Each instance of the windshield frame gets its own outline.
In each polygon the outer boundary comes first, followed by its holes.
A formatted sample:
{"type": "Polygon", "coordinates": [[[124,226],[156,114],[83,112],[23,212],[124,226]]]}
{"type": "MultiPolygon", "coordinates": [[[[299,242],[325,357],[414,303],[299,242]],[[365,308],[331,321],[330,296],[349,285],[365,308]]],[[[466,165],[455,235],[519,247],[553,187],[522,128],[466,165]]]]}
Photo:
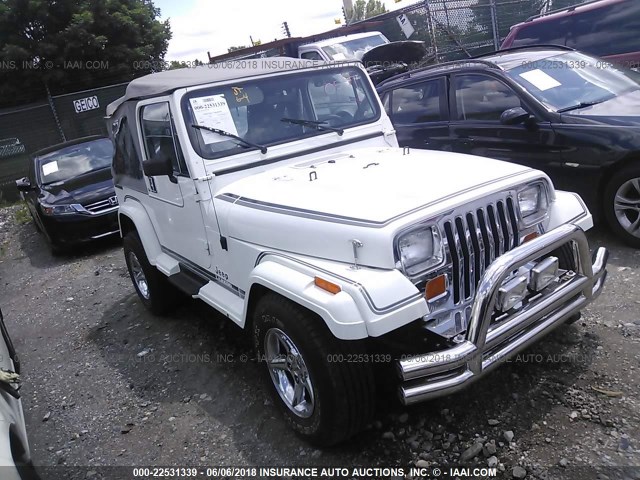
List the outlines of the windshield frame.
{"type": "Polygon", "coordinates": [[[44,186],[66,182],[90,173],[100,171],[109,168],[111,168],[113,156],[113,144],[109,138],[104,137],[76,143],[70,145],[62,146],[58,149],[39,155],[33,157],[34,167],[34,171],[36,176],[36,180],[39,185],[44,186]],[[42,170],[43,165],[55,160],[55,156],[66,150],[80,147],[87,144],[95,143],[98,142],[106,142],[111,145],[112,151],[105,166],[100,168],[95,168],[67,178],[51,181],[45,181],[45,176],[42,170]]]}
{"type": "MultiPolygon", "coordinates": [[[[197,123],[190,103],[191,98],[201,98],[222,93],[226,89],[231,89],[241,84],[246,88],[258,85],[262,82],[268,82],[278,77],[286,77],[294,82],[296,77],[301,77],[317,75],[329,75],[349,72],[359,76],[364,95],[363,100],[369,99],[374,115],[346,125],[340,125],[345,131],[354,127],[378,122],[382,115],[382,108],[376,92],[367,74],[360,66],[346,62],[337,65],[319,69],[313,69],[295,70],[284,73],[280,72],[269,75],[263,75],[250,78],[244,78],[222,83],[200,86],[187,90],[179,99],[182,127],[186,128],[188,139],[193,150],[201,159],[222,162],[243,154],[259,152],[259,149],[252,147],[230,148],[220,152],[207,155],[201,148],[202,135],[200,129],[192,127],[192,123],[197,123]]],[[[318,130],[310,128],[305,133],[296,136],[263,143],[262,146],[268,147],[269,151],[274,147],[317,137],[323,135],[337,135],[332,130],[318,130]]],[[[307,93],[308,98],[301,101],[307,109],[306,102],[311,102],[310,93],[307,93]]],[[[314,110],[317,105],[313,105],[314,110]]]]}
{"type": "MultiPolygon", "coordinates": [[[[578,103],[589,103],[598,104],[640,89],[640,74],[629,69],[617,66],[608,61],[576,51],[569,51],[534,60],[523,61],[521,65],[514,66],[504,71],[506,77],[529,95],[550,112],[561,114],[568,108],[570,112],[573,107],[579,108],[578,103]],[[607,71],[612,70],[625,76],[631,82],[635,82],[636,86],[631,85],[616,92],[611,91],[599,98],[587,98],[581,97],[573,98],[567,94],[566,98],[576,100],[568,104],[554,104],[540,93],[554,88],[553,87],[543,90],[530,88],[529,83],[536,88],[532,82],[520,77],[521,73],[537,70],[541,71],[553,80],[558,82],[557,78],[551,74],[552,70],[578,70],[588,68],[593,72],[598,72],[604,75],[608,75],[607,71]],[[560,69],[557,65],[564,65],[560,69]]],[[[592,86],[604,89],[594,82],[590,82],[592,86]]],[[[569,88],[560,84],[559,87],[569,88]]]]}

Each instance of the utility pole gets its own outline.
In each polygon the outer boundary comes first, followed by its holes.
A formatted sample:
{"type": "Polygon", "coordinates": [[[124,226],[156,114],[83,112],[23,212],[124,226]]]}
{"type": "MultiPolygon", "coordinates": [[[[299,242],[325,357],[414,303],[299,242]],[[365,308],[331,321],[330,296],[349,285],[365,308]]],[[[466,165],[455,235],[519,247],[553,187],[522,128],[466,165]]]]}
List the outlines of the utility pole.
{"type": "Polygon", "coordinates": [[[490,6],[491,20],[493,33],[493,37],[494,49],[498,50],[500,45],[499,40],[499,35],[497,17],[496,4],[495,0],[490,0],[490,6]]]}
{"type": "Polygon", "coordinates": [[[285,33],[288,38],[291,38],[291,34],[289,29],[288,22],[284,21],[282,25],[284,33],[285,33]]]}

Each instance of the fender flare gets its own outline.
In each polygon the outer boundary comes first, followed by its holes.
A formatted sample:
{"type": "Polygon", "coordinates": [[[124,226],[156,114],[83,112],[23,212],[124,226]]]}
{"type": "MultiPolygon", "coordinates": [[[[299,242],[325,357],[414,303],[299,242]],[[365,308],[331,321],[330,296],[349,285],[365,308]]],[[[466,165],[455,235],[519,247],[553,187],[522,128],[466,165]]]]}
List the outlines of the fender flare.
{"type": "Polygon", "coordinates": [[[146,210],[140,202],[132,197],[126,196],[124,202],[119,208],[118,215],[118,219],[122,236],[123,229],[122,218],[127,217],[133,224],[137,231],[150,264],[155,265],[157,259],[162,253],[161,246],[156,231],[146,210]]]}
{"type": "Polygon", "coordinates": [[[556,197],[549,212],[549,223],[547,229],[550,231],[559,226],[570,223],[575,225],[586,231],[593,227],[593,218],[582,198],[576,193],[556,190],[556,197]]]}
{"type": "Polygon", "coordinates": [[[304,272],[292,266],[266,258],[254,268],[249,277],[248,288],[249,294],[245,298],[244,318],[246,326],[251,306],[255,300],[254,296],[258,293],[254,287],[258,285],[275,292],[318,315],[325,323],[335,337],[344,340],[354,340],[368,338],[368,333],[366,323],[353,297],[343,288],[338,294],[332,294],[321,289],[314,284],[314,276],[308,272],[304,272]]]}

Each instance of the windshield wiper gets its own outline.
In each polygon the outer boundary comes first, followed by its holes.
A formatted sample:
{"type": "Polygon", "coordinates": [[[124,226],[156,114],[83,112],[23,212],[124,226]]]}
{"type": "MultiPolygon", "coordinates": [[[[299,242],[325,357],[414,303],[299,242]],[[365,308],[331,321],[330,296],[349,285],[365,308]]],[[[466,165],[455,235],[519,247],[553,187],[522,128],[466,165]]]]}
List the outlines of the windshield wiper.
{"type": "Polygon", "coordinates": [[[578,109],[580,109],[592,106],[598,104],[602,103],[606,100],[600,100],[596,101],[586,102],[581,102],[578,104],[571,106],[562,108],[557,110],[556,112],[558,113],[562,113],[578,109]]]}
{"type": "Polygon", "coordinates": [[[238,136],[220,129],[215,128],[203,125],[195,124],[191,124],[192,127],[206,130],[217,134],[223,136],[229,137],[234,139],[246,145],[254,148],[258,148],[262,154],[267,154],[267,147],[262,145],[256,144],[248,141],[238,136]]]}
{"type": "Polygon", "coordinates": [[[332,131],[338,133],[339,136],[342,136],[344,132],[344,129],[328,126],[330,125],[324,125],[328,121],[317,121],[301,119],[282,118],[281,121],[286,123],[290,123],[296,125],[301,125],[305,126],[321,131],[332,131]]]}

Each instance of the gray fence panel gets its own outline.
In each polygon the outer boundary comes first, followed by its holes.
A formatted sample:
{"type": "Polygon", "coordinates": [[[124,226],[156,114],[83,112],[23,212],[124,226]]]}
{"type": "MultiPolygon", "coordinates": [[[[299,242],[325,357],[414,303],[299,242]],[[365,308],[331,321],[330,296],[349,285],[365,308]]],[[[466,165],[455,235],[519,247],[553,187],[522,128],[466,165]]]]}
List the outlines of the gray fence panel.
{"type": "Polygon", "coordinates": [[[0,110],[0,202],[17,199],[18,195],[14,181],[26,174],[28,155],[38,150],[68,140],[91,135],[107,135],[104,118],[107,105],[124,94],[127,83],[117,85],[51,97],[50,104],[45,98],[43,102],[22,107],[0,110]],[[57,114],[59,124],[57,123],[52,106],[57,114]]]}
{"type": "Polygon", "coordinates": [[[107,135],[104,119],[107,104],[124,95],[127,83],[107,87],[68,94],[53,97],[53,103],[63,132],[67,139],[73,139],[91,135],[107,135]]]}

